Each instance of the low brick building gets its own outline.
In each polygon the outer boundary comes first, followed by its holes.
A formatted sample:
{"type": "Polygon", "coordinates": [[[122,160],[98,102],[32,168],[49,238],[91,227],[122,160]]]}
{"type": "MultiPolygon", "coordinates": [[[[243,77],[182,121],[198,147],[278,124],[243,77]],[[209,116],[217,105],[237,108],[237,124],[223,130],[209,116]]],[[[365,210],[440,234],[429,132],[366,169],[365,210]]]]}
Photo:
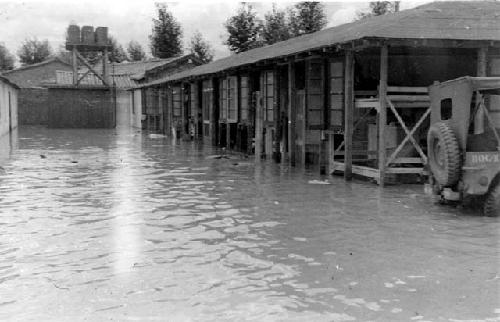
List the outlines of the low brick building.
{"type": "Polygon", "coordinates": [[[71,64],[57,57],[51,58],[39,63],[22,67],[1,74],[18,86],[20,87],[18,100],[19,114],[19,125],[47,125],[47,96],[48,92],[47,88],[42,87],[42,83],[55,83],[56,70],[67,71],[72,71],[71,64]]]}

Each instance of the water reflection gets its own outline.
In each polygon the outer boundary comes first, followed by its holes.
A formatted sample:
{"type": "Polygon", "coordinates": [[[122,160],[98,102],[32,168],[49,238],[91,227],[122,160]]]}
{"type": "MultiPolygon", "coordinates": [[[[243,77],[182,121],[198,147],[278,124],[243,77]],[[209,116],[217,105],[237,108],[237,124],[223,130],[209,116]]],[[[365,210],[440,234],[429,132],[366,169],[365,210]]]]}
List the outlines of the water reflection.
{"type": "Polygon", "coordinates": [[[141,227],[144,223],[143,218],[137,214],[136,193],[134,187],[138,186],[136,180],[137,174],[132,166],[132,160],[129,149],[126,142],[118,142],[116,149],[117,154],[120,156],[120,161],[111,173],[111,181],[110,185],[116,189],[112,193],[112,197],[113,202],[110,211],[113,245],[113,268],[114,274],[125,273],[130,273],[133,269],[135,264],[139,262],[139,259],[142,252],[142,242],[141,227]]]}
{"type": "Polygon", "coordinates": [[[347,183],[336,177],[319,178],[316,174],[266,162],[256,168],[250,160],[234,155],[229,160],[206,157],[218,153],[214,148],[145,135],[124,129],[117,131],[49,130],[41,128],[23,128],[11,149],[4,150],[0,180],[0,320],[133,320],[206,321],[275,320],[318,321],[499,320],[498,220],[465,214],[459,210],[432,205],[420,192],[420,186],[398,186],[379,191],[375,185],[357,182],[347,183]],[[332,185],[311,184],[327,179],[332,185]]]}

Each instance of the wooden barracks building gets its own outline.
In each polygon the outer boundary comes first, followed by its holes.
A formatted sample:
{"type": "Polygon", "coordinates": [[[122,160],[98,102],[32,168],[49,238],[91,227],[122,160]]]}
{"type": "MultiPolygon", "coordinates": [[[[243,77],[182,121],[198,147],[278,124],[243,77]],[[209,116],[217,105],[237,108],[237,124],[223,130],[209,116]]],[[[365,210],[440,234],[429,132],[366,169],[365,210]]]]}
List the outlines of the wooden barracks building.
{"type": "MultiPolygon", "coordinates": [[[[500,76],[500,2],[468,1],[464,2],[436,2],[396,13],[364,19],[234,55],[166,77],[152,81],[134,89],[135,104],[142,104],[142,111],[154,107],[162,111],[163,133],[179,136],[192,136],[205,142],[257,155],[256,160],[264,157],[301,166],[312,164],[329,173],[340,171],[348,180],[354,174],[374,179],[382,185],[387,178],[398,175],[419,176],[427,160],[425,143],[430,111],[427,87],[435,81],[443,81],[466,75],[475,76],[500,76]]],[[[500,117],[499,109],[493,117],[500,117]]]]}

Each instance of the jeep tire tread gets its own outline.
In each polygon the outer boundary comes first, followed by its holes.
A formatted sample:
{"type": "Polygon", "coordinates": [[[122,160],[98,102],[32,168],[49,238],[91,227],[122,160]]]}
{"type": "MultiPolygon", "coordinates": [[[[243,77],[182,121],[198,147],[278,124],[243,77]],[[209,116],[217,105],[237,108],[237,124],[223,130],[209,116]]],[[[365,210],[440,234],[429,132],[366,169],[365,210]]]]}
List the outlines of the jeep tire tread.
{"type": "Polygon", "coordinates": [[[462,162],[459,145],[455,135],[447,122],[437,122],[430,127],[427,138],[428,148],[428,160],[430,169],[434,177],[439,184],[444,187],[450,187],[456,184],[460,178],[462,162]]]}

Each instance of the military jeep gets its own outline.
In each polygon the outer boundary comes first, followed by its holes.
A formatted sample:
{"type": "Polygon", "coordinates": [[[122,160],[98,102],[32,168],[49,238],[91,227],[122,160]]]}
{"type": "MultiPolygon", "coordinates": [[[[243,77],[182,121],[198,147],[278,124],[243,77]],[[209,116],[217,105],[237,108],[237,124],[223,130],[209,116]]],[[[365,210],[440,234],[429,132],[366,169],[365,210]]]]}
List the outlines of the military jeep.
{"type": "Polygon", "coordinates": [[[454,201],[462,203],[468,200],[474,200],[482,203],[483,213],[487,216],[500,216],[500,95],[500,77],[462,77],[441,83],[436,82],[429,87],[429,92],[431,104],[431,123],[427,138],[429,181],[426,191],[440,196],[442,200],[454,201]]]}

